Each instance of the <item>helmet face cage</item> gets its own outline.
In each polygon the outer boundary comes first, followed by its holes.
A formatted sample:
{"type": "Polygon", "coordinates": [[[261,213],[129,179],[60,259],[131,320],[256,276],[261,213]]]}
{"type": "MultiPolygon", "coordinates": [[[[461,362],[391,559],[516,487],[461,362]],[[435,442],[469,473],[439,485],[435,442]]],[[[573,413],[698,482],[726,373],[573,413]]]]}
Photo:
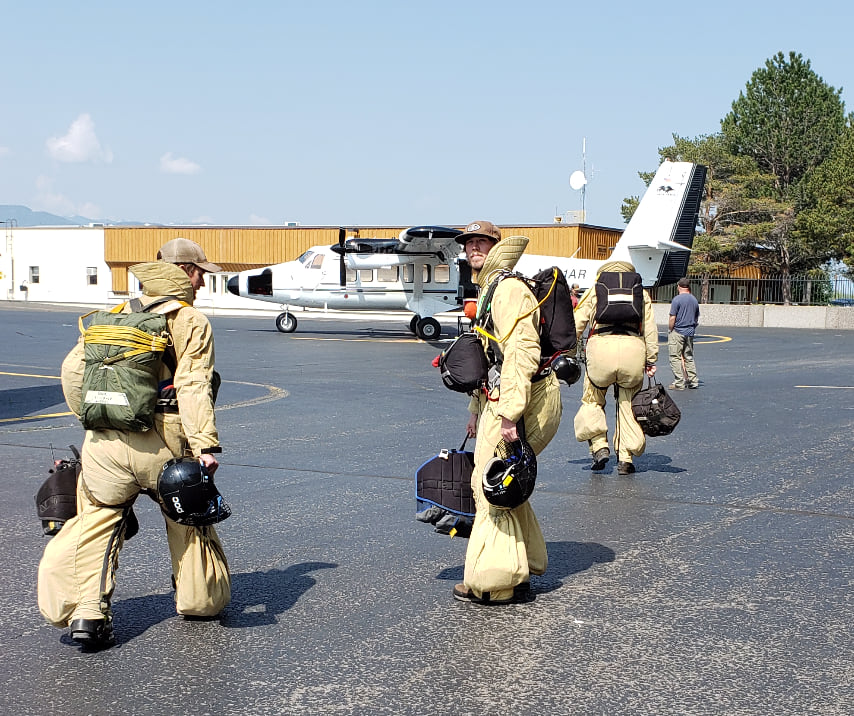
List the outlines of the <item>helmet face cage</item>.
{"type": "Polygon", "coordinates": [[[214,524],[223,520],[230,516],[231,510],[214,485],[213,479],[202,464],[196,458],[173,458],[164,465],[158,482],[158,491],[162,510],[167,517],[180,524],[199,527],[214,524]]]}
{"type": "Polygon", "coordinates": [[[485,498],[492,505],[508,509],[516,508],[525,502],[533,492],[536,478],[536,457],[530,445],[523,439],[512,442],[502,440],[495,448],[495,457],[485,467],[482,485],[485,498]]]}

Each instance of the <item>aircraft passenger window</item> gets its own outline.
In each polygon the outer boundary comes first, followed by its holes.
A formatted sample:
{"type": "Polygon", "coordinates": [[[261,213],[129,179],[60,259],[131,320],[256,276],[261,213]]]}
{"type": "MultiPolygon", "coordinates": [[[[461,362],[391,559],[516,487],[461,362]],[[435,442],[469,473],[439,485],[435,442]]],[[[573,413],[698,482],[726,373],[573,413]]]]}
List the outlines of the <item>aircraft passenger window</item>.
{"type": "Polygon", "coordinates": [[[215,293],[217,285],[217,276],[213,274],[209,274],[207,278],[206,283],[209,289],[210,293],[215,293]]]}
{"type": "Polygon", "coordinates": [[[398,269],[397,265],[392,267],[382,267],[377,270],[377,280],[380,282],[396,282],[398,279],[398,269]]]}
{"type": "Polygon", "coordinates": [[[320,269],[322,266],[324,257],[323,254],[317,254],[311,263],[310,269],[320,269]]]}
{"type": "Polygon", "coordinates": [[[450,270],[448,265],[444,264],[440,264],[434,267],[434,281],[437,283],[450,283],[450,270]]]}
{"type": "Polygon", "coordinates": [[[413,264],[404,264],[402,268],[403,268],[403,279],[404,283],[414,283],[414,268],[413,264]]]}
{"type": "Polygon", "coordinates": [[[346,283],[352,283],[356,281],[357,277],[356,271],[351,269],[346,269],[346,283]]]}
{"type": "Polygon", "coordinates": [[[426,283],[430,282],[430,277],[431,273],[429,264],[423,265],[422,278],[422,282],[426,283]]]}
{"type": "Polygon", "coordinates": [[[373,274],[373,270],[367,270],[363,269],[358,271],[359,279],[361,283],[368,283],[374,281],[373,274]]]}

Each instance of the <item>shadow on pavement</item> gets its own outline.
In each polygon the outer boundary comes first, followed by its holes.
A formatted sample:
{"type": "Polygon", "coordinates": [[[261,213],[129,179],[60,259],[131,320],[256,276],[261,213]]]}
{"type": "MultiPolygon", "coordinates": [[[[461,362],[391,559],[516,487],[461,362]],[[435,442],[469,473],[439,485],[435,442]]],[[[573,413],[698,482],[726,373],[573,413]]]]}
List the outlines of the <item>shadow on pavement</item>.
{"type": "MultiPolygon", "coordinates": [[[[316,580],[306,574],[319,569],[336,568],[338,564],[319,562],[308,562],[291,566],[285,570],[275,569],[263,572],[232,574],[232,600],[220,616],[211,618],[210,622],[219,620],[222,626],[230,628],[240,628],[274,624],[277,616],[292,607],[305,592],[316,584],[316,580]]],[[[135,597],[118,601],[113,606],[118,644],[129,642],[157,624],[176,617],[174,596],[171,592],[135,597]]]]}
{"type": "Polygon", "coordinates": [[[306,562],[289,567],[284,570],[274,569],[264,572],[244,573],[232,575],[232,600],[221,616],[221,625],[231,628],[241,628],[275,624],[276,616],[291,608],[317,581],[307,573],[320,569],[337,568],[338,564],[321,562],[306,562]]]}
{"type": "Polygon", "coordinates": [[[0,391],[0,418],[5,419],[20,417],[54,406],[62,404],[62,410],[67,410],[61,386],[58,382],[56,385],[9,389],[0,391]]]}

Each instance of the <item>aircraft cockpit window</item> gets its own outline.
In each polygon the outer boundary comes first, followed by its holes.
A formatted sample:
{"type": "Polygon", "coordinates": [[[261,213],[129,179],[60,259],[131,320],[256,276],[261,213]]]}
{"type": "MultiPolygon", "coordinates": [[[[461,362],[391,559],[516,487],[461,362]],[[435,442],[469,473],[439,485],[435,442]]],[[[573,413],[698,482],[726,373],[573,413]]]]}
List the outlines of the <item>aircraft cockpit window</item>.
{"type": "Polygon", "coordinates": [[[398,279],[398,266],[392,266],[390,267],[380,267],[377,271],[377,281],[382,282],[396,282],[398,279]]]}
{"type": "Polygon", "coordinates": [[[317,254],[312,261],[310,265],[310,269],[319,269],[322,267],[324,256],[323,254],[317,254]]]}
{"type": "Polygon", "coordinates": [[[314,252],[310,251],[306,251],[297,259],[300,263],[307,266],[310,260],[314,255],[314,252]]]}
{"type": "Polygon", "coordinates": [[[450,267],[446,264],[439,264],[434,267],[434,281],[437,283],[450,283],[450,267]]]}

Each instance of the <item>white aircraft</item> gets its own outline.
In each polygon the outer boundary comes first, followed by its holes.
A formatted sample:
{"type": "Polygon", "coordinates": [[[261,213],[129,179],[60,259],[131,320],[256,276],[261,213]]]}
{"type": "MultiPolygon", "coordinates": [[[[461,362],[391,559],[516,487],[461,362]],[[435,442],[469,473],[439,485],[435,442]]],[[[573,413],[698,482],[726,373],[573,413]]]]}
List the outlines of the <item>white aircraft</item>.
{"type": "MultiPolygon", "coordinates": [[[[413,313],[409,328],[422,340],[437,339],[442,328],[433,315],[461,308],[465,299],[475,295],[469,268],[455,239],[461,230],[434,226],[406,228],[397,239],[347,238],[345,229],[339,230],[339,243],[332,246],[314,246],[294,261],[242,272],[228,281],[227,290],[236,295],[281,304],[285,310],[275,318],[278,330],[287,334],[297,329],[297,318],[287,310],[290,306],[367,310],[407,310],[413,313]]],[[[665,161],[659,168],[631,220],[608,260],[630,260],[647,287],[674,282],[686,274],[688,257],[693,240],[705,177],[705,166],[665,161]]],[[[554,265],[566,273],[567,281],[587,290],[594,282],[598,269],[605,261],[523,254],[516,269],[527,276],[554,265]]]]}

